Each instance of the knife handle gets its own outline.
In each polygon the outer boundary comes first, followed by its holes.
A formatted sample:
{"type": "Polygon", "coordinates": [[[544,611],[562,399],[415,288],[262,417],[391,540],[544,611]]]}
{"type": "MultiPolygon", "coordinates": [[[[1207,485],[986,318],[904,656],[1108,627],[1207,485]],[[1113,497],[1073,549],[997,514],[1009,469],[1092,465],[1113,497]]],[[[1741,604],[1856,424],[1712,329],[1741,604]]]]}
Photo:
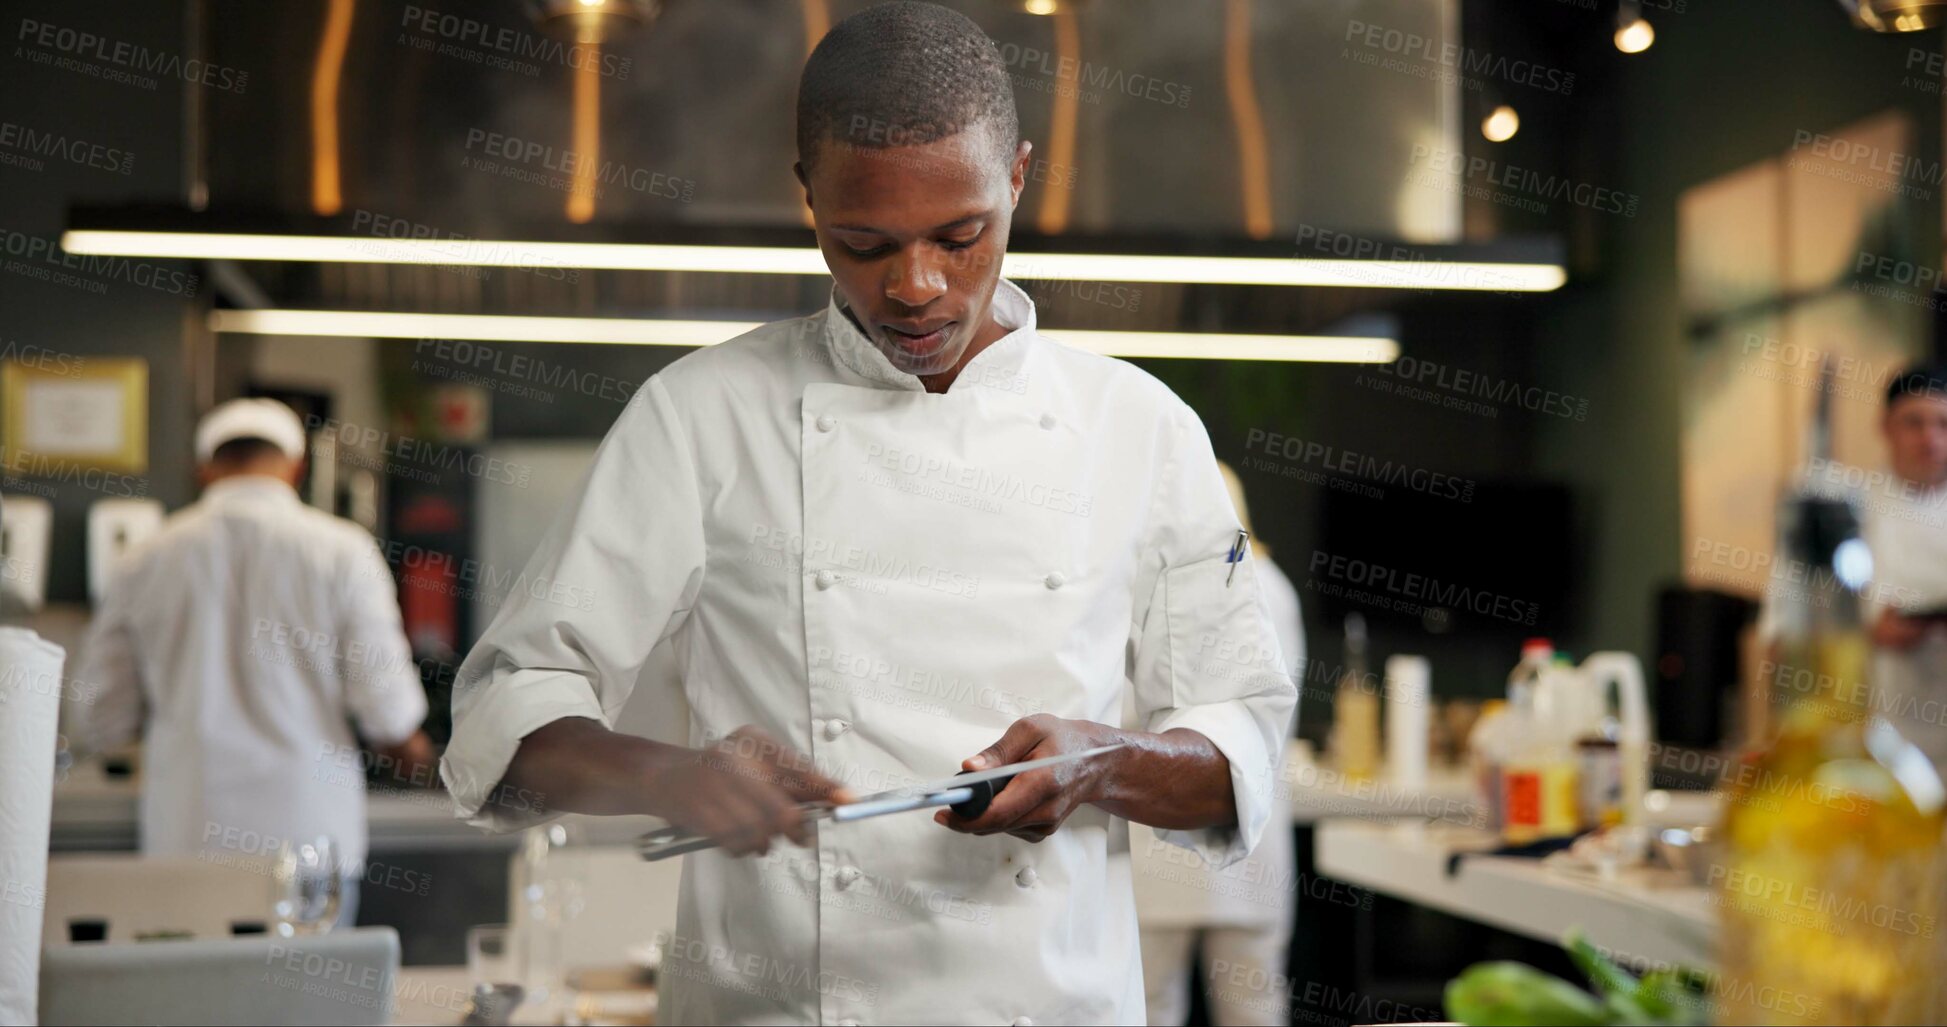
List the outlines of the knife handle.
{"type": "MultiPolygon", "coordinates": [[[[966,786],[973,794],[967,799],[949,806],[952,812],[964,819],[970,820],[978,817],[985,813],[994,797],[1013,778],[1011,776],[977,782],[966,786]]],[[[977,771],[963,771],[960,777],[977,771]]]]}

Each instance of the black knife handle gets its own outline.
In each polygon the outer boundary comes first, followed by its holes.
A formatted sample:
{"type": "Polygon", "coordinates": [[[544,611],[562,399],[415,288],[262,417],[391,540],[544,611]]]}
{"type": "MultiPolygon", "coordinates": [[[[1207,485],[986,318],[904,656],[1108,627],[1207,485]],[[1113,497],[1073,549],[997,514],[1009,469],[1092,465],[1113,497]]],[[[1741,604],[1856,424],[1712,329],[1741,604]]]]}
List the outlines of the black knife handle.
{"type": "MultiPolygon", "coordinates": [[[[970,798],[948,807],[953,813],[966,820],[975,819],[985,813],[994,797],[1013,778],[1011,776],[978,782],[967,786],[973,793],[970,798]]],[[[963,771],[960,777],[977,771],[963,771]]]]}

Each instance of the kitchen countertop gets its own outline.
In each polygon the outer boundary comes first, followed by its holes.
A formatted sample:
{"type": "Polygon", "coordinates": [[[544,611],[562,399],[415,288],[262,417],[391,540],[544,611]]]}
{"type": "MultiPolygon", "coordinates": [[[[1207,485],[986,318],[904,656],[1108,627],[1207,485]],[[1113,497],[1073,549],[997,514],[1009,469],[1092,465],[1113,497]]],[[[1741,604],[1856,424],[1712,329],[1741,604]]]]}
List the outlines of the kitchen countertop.
{"type": "MultiPolygon", "coordinates": [[[[1299,756],[1294,749],[1279,778],[1278,793],[1290,802],[1294,823],[1309,824],[1326,817],[1419,817],[1451,823],[1472,823],[1475,810],[1469,779],[1459,768],[1433,768],[1424,789],[1404,789],[1384,779],[1355,780],[1299,756]]],[[[108,777],[99,761],[89,760],[76,765],[54,789],[51,847],[54,851],[131,851],[137,847],[138,779],[108,777]]],[[[514,848],[519,834],[490,835],[453,818],[449,796],[442,790],[377,790],[368,793],[367,812],[372,852],[439,849],[514,848]]],[[[564,817],[591,843],[623,844],[660,825],[653,817],[564,817]]]]}
{"type": "Polygon", "coordinates": [[[1464,768],[1452,766],[1432,766],[1423,787],[1406,788],[1386,777],[1352,779],[1329,766],[1310,761],[1296,745],[1289,748],[1277,785],[1278,794],[1289,800],[1295,824],[1308,824],[1330,817],[1380,818],[1412,817],[1458,824],[1478,824],[1483,815],[1474,796],[1473,781],[1464,768]]]}
{"type": "MultiPolygon", "coordinates": [[[[140,786],[135,777],[113,778],[107,775],[99,761],[89,760],[76,765],[54,788],[50,845],[51,851],[133,851],[137,846],[137,823],[140,786]]],[[[454,818],[451,800],[443,790],[380,790],[368,792],[369,849],[373,852],[449,849],[514,849],[520,838],[520,833],[490,834],[454,818]]],[[[651,817],[596,817],[570,814],[562,819],[591,844],[624,844],[661,824],[651,817]]]]}
{"type": "Polygon", "coordinates": [[[1542,941],[1558,942],[1570,927],[1582,927],[1593,943],[1637,964],[1679,963],[1703,968],[1712,965],[1717,917],[1712,892],[1674,871],[1644,867],[1620,869],[1611,879],[1530,859],[1482,855],[1464,858],[1453,876],[1446,871],[1453,854],[1492,848],[1496,837],[1479,829],[1421,822],[1382,823],[1335,819],[1322,822],[1317,829],[1316,857],[1319,873],[1374,891],[1542,941]]]}
{"type": "MultiPolygon", "coordinates": [[[[469,1005],[470,990],[469,975],[466,966],[410,966],[401,968],[394,982],[393,1025],[450,1025],[460,1023],[469,1005]]],[[[658,998],[653,988],[633,981],[626,967],[597,971],[581,971],[576,976],[573,1002],[578,1022],[627,1024],[654,1024],[658,998]]],[[[536,1008],[524,1005],[515,1008],[513,1023],[519,1025],[546,1023],[536,1008]]]]}

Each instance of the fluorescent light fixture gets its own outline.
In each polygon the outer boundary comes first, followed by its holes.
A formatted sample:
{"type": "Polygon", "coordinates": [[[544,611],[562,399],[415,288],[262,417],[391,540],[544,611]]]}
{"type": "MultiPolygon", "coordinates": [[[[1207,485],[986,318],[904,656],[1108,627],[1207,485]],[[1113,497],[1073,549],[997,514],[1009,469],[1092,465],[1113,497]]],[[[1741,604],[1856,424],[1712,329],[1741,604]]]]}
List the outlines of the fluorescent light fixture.
{"type": "MultiPolygon", "coordinates": [[[[372,338],[449,339],[703,347],[731,339],[759,326],[759,322],[449,314],[278,309],[218,310],[211,312],[208,326],[217,333],[372,338]]],[[[1387,337],[1246,335],[1235,334],[1074,330],[1052,329],[1045,333],[1065,343],[1111,356],[1354,363],[1389,363],[1399,356],[1398,341],[1387,337]]]]}
{"type": "MultiPolygon", "coordinates": [[[[828,275],[821,252],[809,247],[629,244],[140,231],[77,229],[63,233],[62,249],[75,254],[131,257],[610,269],[617,270],[828,275]]],[[[1547,292],[1563,286],[1566,271],[1557,264],[1452,261],[1435,258],[1384,260],[1063,253],[1008,253],[1002,273],[1016,280],[1038,280],[1547,292]]]]}

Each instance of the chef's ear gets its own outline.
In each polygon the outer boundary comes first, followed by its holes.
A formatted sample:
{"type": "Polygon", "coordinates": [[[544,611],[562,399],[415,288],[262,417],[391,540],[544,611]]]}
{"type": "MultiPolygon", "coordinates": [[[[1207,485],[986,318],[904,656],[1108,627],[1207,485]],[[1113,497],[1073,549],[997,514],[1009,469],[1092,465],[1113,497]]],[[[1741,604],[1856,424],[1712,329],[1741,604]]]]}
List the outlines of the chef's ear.
{"type": "Polygon", "coordinates": [[[1022,139],[1018,144],[1010,168],[1010,187],[1011,193],[1010,208],[1017,207],[1025,186],[1032,147],[1030,140],[1022,139]]]}
{"type": "Polygon", "coordinates": [[[793,163],[793,172],[804,189],[804,201],[807,208],[812,208],[812,191],[807,172],[801,160],[793,163]]]}

